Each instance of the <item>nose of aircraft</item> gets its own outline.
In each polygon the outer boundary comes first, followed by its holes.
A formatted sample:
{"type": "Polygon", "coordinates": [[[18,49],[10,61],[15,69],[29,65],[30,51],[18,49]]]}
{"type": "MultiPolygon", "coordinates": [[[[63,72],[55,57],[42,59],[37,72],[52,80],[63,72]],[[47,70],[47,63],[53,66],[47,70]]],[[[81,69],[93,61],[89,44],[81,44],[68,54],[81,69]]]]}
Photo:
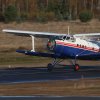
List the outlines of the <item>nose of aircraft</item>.
{"type": "Polygon", "coordinates": [[[47,46],[48,50],[53,51],[56,45],[55,39],[49,39],[48,43],[47,41],[47,46]]]}

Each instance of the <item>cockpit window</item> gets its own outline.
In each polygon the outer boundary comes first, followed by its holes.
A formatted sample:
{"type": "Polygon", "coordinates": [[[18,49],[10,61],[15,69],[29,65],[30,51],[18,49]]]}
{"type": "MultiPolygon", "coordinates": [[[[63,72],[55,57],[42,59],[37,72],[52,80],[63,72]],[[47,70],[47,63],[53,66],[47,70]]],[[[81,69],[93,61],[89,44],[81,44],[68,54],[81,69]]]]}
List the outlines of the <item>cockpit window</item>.
{"type": "Polygon", "coordinates": [[[70,40],[70,37],[66,37],[66,40],[70,40]]]}
{"type": "Polygon", "coordinates": [[[70,40],[70,37],[67,36],[63,36],[62,39],[65,40],[70,40]]]}
{"type": "Polygon", "coordinates": [[[63,39],[64,41],[66,38],[66,36],[64,36],[63,39]]]}
{"type": "Polygon", "coordinates": [[[76,39],[72,36],[70,37],[66,37],[66,41],[67,40],[71,42],[75,42],[76,39]]]}
{"type": "Polygon", "coordinates": [[[70,41],[71,42],[75,42],[77,40],[72,36],[62,36],[64,37],[60,36],[55,36],[57,37],[53,37],[53,39],[64,40],[70,41]]]}

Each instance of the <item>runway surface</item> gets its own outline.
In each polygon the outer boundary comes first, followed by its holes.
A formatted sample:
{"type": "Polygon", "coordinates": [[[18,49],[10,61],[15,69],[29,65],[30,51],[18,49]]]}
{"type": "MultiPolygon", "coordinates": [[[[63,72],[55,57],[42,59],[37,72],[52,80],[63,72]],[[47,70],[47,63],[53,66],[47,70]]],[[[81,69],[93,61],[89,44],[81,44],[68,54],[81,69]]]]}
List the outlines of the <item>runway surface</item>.
{"type": "Polygon", "coordinates": [[[23,67],[19,68],[21,67],[17,68],[3,69],[0,70],[0,81],[1,85],[3,83],[17,83],[32,82],[38,82],[56,80],[68,80],[84,78],[100,78],[100,66],[81,66],[81,68],[78,72],[74,72],[74,70],[69,66],[65,66],[67,67],[54,68],[52,72],[48,72],[47,69],[48,68],[39,67],[41,68],[21,68],[23,67]]]}
{"type": "Polygon", "coordinates": [[[100,97],[85,97],[71,96],[72,97],[68,96],[70,97],[66,96],[67,97],[59,96],[2,96],[1,95],[0,100],[100,100],[100,97]]]}

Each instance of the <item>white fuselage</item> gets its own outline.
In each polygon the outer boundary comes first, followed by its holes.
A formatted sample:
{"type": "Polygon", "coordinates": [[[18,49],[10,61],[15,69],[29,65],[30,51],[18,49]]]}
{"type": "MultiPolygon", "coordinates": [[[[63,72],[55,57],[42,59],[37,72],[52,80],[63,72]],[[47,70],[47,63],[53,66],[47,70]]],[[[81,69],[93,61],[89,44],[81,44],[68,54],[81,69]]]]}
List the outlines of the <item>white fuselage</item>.
{"type": "Polygon", "coordinates": [[[56,47],[55,51],[58,53],[68,56],[73,56],[82,54],[81,55],[83,54],[84,55],[95,53],[96,53],[100,52],[100,47],[96,44],[83,39],[77,38],[69,38],[71,39],[57,40],[56,41],[56,47]]]}

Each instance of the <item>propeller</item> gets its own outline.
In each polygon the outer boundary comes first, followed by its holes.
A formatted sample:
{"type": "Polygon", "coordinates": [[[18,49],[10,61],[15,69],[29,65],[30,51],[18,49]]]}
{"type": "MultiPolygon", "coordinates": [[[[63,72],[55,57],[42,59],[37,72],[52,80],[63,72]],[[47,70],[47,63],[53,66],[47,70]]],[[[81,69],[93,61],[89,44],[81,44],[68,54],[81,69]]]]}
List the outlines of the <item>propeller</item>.
{"type": "Polygon", "coordinates": [[[54,51],[56,44],[56,42],[54,38],[50,38],[47,43],[47,46],[48,50],[53,51],[54,51]]]}

